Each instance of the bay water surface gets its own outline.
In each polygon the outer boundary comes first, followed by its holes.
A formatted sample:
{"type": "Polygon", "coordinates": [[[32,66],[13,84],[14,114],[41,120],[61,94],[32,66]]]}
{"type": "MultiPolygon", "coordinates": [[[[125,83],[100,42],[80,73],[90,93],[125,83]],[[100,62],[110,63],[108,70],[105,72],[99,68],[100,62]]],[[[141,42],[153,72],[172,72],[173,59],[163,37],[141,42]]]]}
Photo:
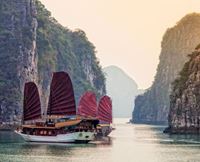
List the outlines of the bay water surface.
{"type": "Polygon", "coordinates": [[[0,162],[200,162],[200,136],[196,135],[170,135],[162,133],[166,126],[139,125],[127,124],[128,119],[114,119],[114,125],[116,129],[111,133],[109,138],[105,138],[101,141],[99,141],[87,144],[55,144],[33,143],[27,143],[22,140],[19,136],[12,132],[6,132],[4,131],[0,132],[0,162]]]}

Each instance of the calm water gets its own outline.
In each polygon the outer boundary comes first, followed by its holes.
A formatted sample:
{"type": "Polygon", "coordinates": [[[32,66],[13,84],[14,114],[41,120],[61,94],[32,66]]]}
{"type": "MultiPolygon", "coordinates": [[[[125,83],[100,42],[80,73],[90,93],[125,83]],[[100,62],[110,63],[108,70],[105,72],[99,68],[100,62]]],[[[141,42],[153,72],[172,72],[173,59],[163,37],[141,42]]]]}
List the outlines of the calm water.
{"type": "Polygon", "coordinates": [[[127,120],[123,119],[119,120],[115,120],[115,124],[116,130],[112,132],[111,137],[103,140],[103,141],[90,144],[84,144],[80,145],[74,144],[32,144],[26,143],[19,137],[12,133],[8,132],[0,132],[0,162],[200,162],[200,136],[190,136],[176,135],[170,136],[162,133],[164,127],[158,126],[140,125],[136,125],[124,124],[127,120]]]}

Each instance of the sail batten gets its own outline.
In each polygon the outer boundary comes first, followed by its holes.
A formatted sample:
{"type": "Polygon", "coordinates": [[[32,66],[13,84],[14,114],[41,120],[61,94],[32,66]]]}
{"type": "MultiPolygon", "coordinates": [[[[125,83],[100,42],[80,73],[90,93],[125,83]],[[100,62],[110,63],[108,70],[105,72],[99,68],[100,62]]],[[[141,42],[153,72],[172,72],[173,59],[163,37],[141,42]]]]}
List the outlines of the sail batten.
{"type": "Polygon", "coordinates": [[[108,123],[112,123],[112,102],[110,98],[111,97],[105,96],[104,96],[100,99],[98,107],[98,119],[102,122],[108,123]]]}
{"type": "Polygon", "coordinates": [[[76,115],[75,97],[74,96],[73,86],[71,80],[69,76],[66,72],[55,72],[53,75],[52,81],[50,87],[50,93],[48,107],[47,111],[47,115],[76,115]]]}
{"type": "Polygon", "coordinates": [[[93,92],[87,91],[89,92],[85,92],[80,99],[78,109],[78,115],[86,117],[96,117],[97,115],[97,105],[96,96],[93,92]]]}
{"type": "Polygon", "coordinates": [[[33,82],[27,82],[29,83],[25,83],[24,91],[24,95],[23,112],[23,120],[25,121],[37,119],[41,118],[41,106],[39,94],[38,89],[35,83],[33,82]]]}

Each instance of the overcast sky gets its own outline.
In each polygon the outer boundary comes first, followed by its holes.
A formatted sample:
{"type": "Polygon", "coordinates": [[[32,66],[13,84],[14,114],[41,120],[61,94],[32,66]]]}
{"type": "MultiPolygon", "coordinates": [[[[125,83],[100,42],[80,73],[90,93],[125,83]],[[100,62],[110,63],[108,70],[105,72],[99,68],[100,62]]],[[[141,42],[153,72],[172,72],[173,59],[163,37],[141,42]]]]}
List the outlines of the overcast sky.
{"type": "Polygon", "coordinates": [[[41,1],[57,20],[63,25],[73,30],[79,28],[85,31],[89,39],[96,47],[98,57],[103,68],[110,65],[116,65],[122,69],[136,81],[140,88],[144,89],[150,87],[154,78],[159,60],[160,48],[162,37],[167,28],[174,26],[182,17],[189,13],[196,12],[200,12],[200,0],[41,0],[41,1]]]}

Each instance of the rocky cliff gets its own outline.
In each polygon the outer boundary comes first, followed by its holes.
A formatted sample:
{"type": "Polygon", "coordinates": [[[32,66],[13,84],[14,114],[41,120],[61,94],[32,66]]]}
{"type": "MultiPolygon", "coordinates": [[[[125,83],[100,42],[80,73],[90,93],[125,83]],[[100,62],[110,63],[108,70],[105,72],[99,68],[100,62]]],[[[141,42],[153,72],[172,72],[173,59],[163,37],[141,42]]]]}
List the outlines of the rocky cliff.
{"type": "Polygon", "coordinates": [[[173,27],[168,29],[165,34],[162,41],[161,46],[162,50],[161,51],[159,64],[157,68],[157,72],[152,86],[147,90],[145,94],[137,97],[135,101],[135,106],[133,114],[133,121],[136,123],[152,123],[156,124],[167,123],[167,118],[169,110],[169,96],[171,89],[171,84],[175,79],[180,71],[183,67],[184,63],[188,60],[187,55],[192,52],[200,41],[200,14],[195,13],[187,15],[183,18],[173,27]]]}
{"type": "Polygon", "coordinates": [[[179,77],[173,82],[173,90],[170,96],[170,102],[169,123],[169,128],[165,131],[168,131],[172,133],[200,133],[200,51],[197,50],[190,55],[190,59],[184,66],[181,72],[179,77]]]}
{"type": "Polygon", "coordinates": [[[89,90],[93,90],[99,96],[105,93],[105,86],[104,81],[105,79],[98,61],[95,54],[95,49],[94,45],[90,42],[83,31],[79,29],[73,32],[69,29],[60,25],[51,15],[49,11],[38,1],[36,1],[37,15],[38,26],[37,31],[37,39],[38,61],[39,84],[42,90],[42,95],[43,107],[46,107],[47,102],[47,98],[49,91],[50,79],[53,71],[67,71],[71,76],[74,87],[75,95],[77,103],[80,96],[84,91],[89,90]]]}
{"type": "Polygon", "coordinates": [[[109,67],[103,68],[103,69],[106,79],[106,87],[107,93],[110,97],[111,96],[113,104],[113,116],[116,117],[131,117],[131,114],[133,107],[134,100],[137,95],[142,94],[143,91],[139,89],[138,90],[138,86],[135,81],[126,74],[123,70],[118,67],[114,66],[107,66],[109,67]]]}
{"type": "Polygon", "coordinates": [[[18,1],[8,0],[1,0],[0,5],[0,121],[14,121],[19,120],[19,116],[21,113],[21,99],[22,101],[21,93],[23,89],[24,82],[32,80],[37,82],[37,63],[36,40],[36,32],[37,26],[36,13],[36,9],[34,1],[30,0],[22,0],[18,1]]]}
{"type": "Polygon", "coordinates": [[[52,72],[57,71],[67,71],[71,75],[75,91],[75,95],[78,101],[79,96],[86,90],[94,90],[98,96],[106,92],[104,82],[105,79],[98,61],[95,55],[95,47],[87,38],[85,33],[80,30],[74,32],[65,27],[62,26],[52,17],[50,12],[37,0],[19,0],[15,1],[11,0],[1,0],[0,5],[0,123],[2,124],[18,122],[20,121],[22,112],[23,88],[25,82],[30,81],[34,81],[38,84],[42,98],[42,105],[43,111],[45,111],[49,90],[49,85],[51,80],[52,72]]]}

